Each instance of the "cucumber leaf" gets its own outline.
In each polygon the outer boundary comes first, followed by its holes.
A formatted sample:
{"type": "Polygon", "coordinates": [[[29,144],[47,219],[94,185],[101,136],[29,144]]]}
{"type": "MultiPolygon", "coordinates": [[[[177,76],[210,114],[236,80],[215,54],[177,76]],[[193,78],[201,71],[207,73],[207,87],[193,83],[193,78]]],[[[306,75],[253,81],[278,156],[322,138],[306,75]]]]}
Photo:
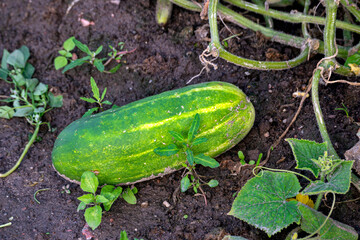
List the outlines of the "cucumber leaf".
{"type": "Polygon", "coordinates": [[[244,186],[238,194],[232,206],[231,210],[228,214],[236,217],[247,222],[252,225],[266,232],[270,236],[280,231],[284,228],[295,222],[299,222],[301,217],[296,201],[286,201],[288,199],[296,196],[301,188],[300,183],[295,175],[296,174],[264,171],[261,174],[249,180],[244,186]]]}
{"type": "Polygon", "coordinates": [[[327,151],[327,143],[319,143],[312,141],[300,139],[289,138],[285,140],[290,144],[290,145],[297,164],[296,168],[298,169],[311,171],[314,175],[316,177],[318,177],[320,172],[320,167],[316,165],[317,164],[311,160],[313,159],[317,159],[321,156],[323,156],[325,151],[327,151]]]}
{"type": "MultiPolygon", "coordinates": [[[[347,225],[337,221],[330,218],[327,221],[325,225],[321,228],[317,238],[315,239],[326,240],[330,240],[334,239],[341,240],[354,240],[358,239],[358,235],[356,231],[351,227],[347,225]]],[[[310,234],[314,232],[325,222],[326,216],[323,214],[303,204],[299,204],[298,208],[300,211],[302,216],[301,223],[301,229],[310,234]]]]}

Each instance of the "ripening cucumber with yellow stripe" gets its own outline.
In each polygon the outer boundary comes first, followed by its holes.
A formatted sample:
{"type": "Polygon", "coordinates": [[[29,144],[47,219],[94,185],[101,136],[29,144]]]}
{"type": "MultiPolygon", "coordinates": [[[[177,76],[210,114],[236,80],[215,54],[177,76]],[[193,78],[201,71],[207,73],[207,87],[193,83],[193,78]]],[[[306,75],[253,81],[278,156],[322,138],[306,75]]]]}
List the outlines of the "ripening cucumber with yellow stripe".
{"type": "Polygon", "coordinates": [[[116,109],[112,109],[74,121],[62,131],[56,140],[52,154],[53,166],[60,175],[73,182],[79,182],[83,171],[91,171],[97,174],[100,184],[129,184],[150,179],[173,172],[181,168],[186,161],[186,155],[180,152],[170,157],[160,156],[154,153],[155,148],[161,147],[176,142],[168,132],[175,131],[181,133],[185,139],[195,115],[198,113],[200,117],[200,126],[196,137],[206,137],[208,141],[192,147],[194,155],[202,153],[208,156],[215,157],[233,147],[247,135],[254,123],[255,113],[253,105],[242,91],[237,87],[231,84],[223,82],[207,82],[169,91],[137,101],[131,103],[116,109]]]}

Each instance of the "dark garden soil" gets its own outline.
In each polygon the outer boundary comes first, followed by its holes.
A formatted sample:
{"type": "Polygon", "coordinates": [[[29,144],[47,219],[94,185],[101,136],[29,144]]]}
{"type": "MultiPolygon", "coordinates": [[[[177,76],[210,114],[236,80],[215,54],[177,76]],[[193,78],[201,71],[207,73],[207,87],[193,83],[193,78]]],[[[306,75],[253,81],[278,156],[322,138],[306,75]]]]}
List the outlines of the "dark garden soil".
{"type": "MultiPolygon", "coordinates": [[[[155,19],[155,1],[144,0],[134,1],[121,1],[119,6],[107,1],[90,0],[77,2],[66,16],[66,9],[71,0],[1,0],[0,5],[0,55],[4,49],[12,51],[24,44],[31,50],[30,62],[36,67],[35,77],[50,86],[52,93],[64,95],[64,104],[62,108],[53,110],[45,117],[57,131],[51,133],[45,125],[39,130],[42,141],[34,144],[18,169],[7,178],[0,179],[0,226],[13,217],[11,227],[0,228],[0,240],[27,239],[85,239],[82,230],[85,224],[83,212],[77,213],[78,197],[82,195],[80,187],[63,179],[54,171],[51,161],[51,153],[56,136],[69,124],[83,115],[92,105],[78,98],[82,96],[90,96],[91,90],[89,82],[90,76],[94,77],[101,90],[108,86],[107,99],[119,106],[172,89],[183,87],[189,79],[199,73],[202,67],[198,57],[209,43],[198,33],[206,27],[207,21],[200,19],[199,14],[175,7],[170,23],[164,28],[157,25],[155,19]],[[89,66],[81,66],[64,74],[54,69],[53,60],[64,41],[72,35],[95,50],[97,46],[124,42],[127,50],[137,48],[135,52],[124,57],[122,66],[117,74],[101,74],[89,66]],[[78,18],[94,21],[94,26],[83,27],[78,18]],[[41,204],[35,202],[33,195],[36,190],[50,188],[36,195],[41,204]],[[62,188],[68,186],[71,193],[67,194],[62,188]]],[[[179,194],[176,202],[173,201],[173,194],[181,179],[181,172],[138,184],[137,205],[129,205],[122,199],[114,203],[112,209],[104,214],[101,225],[93,233],[96,239],[118,239],[121,230],[126,230],[129,236],[151,240],[158,239],[220,239],[225,234],[237,235],[252,239],[268,239],[267,235],[242,221],[227,215],[234,199],[234,195],[252,175],[250,170],[233,171],[232,166],[238,161],[237,152],[242,149],[248,159],[255,159],[259,153],[265,153],[269,147],[281,134],[291,120],[301,99],[292,97],[293,92],[304,89],[319,58],[313,58],[309,62],[293,69],[281,71],[255,71],[236,66],[217,59],[218,69],[203,74],[191,82],[224,81],[237,85],[249,96],[255,107],[257,113],[254,127],[245,139],[232,149],[218,157],[221,167],[216,169],[199,168],[199,173],[207,178],[215,178],[221,183],[214,189],[205,188],[208,202],[206,207],[202,197],[197,196],[191,191],[179,194]],[[169,208],[164,205],[164,200],[171,204],[169,208]]],[[[339,84],[320,87],[321,101],[328,129],[337,151],[342,155],[357,142],[356,133],[359,127],[354,122],[360,122],[360,88],[339,84]],[[344,112],[334,110],[345,103],[353,120],[348,119],[344,112]]],[[[232,31],[242,35],[229,41],[229,49],[241,56],[261,60],[283,60],[295,57],[299,50],[274,43],[258,34],[229,24],[232,31]]],[[[28,140],[28,135],[35,129],[23,119],[14,118],[10,120],[0,119],[0,171],[5,172],[15,163],[28,140]]],[[[286,136],[321,141],[311,103],[308,98],[298,119],[286,136]]],[[[360,213],[359,200],[337,205],[332,217],[353,227],[360,233],[360,213]]],[[[295,162],[288,144],[283,140],[272,154],[267,166],[276,168],[289,169],[294,168],[295,162]]],[[[338,197],[338,202],[358,198],[360,194],[352,187],[347,195],[338,197]]],[[[10,85],[1,80],[0,85],[0,95],[9,95],[10,85]]],[[[220,25],[223,37],[233,35],[220,25]]],[[[270,239],[283,239],[285,235],[283,231],[270,239]]],[[[322,212],[326,213],[330,210],[323,204],[322,212]]],[[[285,25],[289,30],[293,25],[285,25]]]]}

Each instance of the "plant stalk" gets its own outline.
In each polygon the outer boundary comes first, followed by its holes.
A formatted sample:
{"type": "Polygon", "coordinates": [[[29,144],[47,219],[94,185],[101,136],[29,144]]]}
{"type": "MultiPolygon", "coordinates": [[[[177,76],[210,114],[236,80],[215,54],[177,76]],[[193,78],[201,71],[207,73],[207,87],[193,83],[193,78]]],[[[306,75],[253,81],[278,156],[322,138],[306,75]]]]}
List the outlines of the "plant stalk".
{"type": "MultiPolygon", "coordinates": [[[[295,36],[264,27],[246,18],[232,10],[218,3],[218,9],[219,13],[223,15],[224,19],[237,25],[243,28],[247,28],[252,30],[256,32],[258,31],[262,33],[263,35],[272,39],[272,41],[287,45],[300,49],[302,49],[307,40],[307,39],[300,37],[295,36]]],[[[175,4],[186,9],[199,12],[201,11],[201,7],[189,1],[185,0],[170,0],[175,4]]],[[[338,55],[336,56],[346,59],[348,56],[348,48],[342,46],[338,46],[338,55]]],[[[324,53],[324,45],[323,41],[315,39],[317,41],[319,41],[319,49],[312,49],[320,53],[324,53]]]]}
{"type": "Polygon", "coordinates": [[[41,121],[40,121],[36,123],[36,126],[33,134],[31,138],[25,147],[25,148],[22,153],[20,157],[14,166],[8,171],[6,173],[0,174],[0,177],[6,177],[8,176],[18,168],[26,154],[31,146],[34,142],[38,134],[41,123],[41,121]]]}
{"type": "MultiPolygon", "coordinates": [[[[224,1],[241,8],[247,10],[266,16],[292,23],[301,23],[303,22],[315,24],[324,25],[326,20],[325,18],[314,16],[309,15],[305,15],[299,12],[293,14],[285,13],[284,12],[270,9],[265,9],[265,7],[257,5],[241,0],[226,0],[224,1]]],[[[360,26],[355,25],[342,21],[336,21],[335,26],[340,29],[348,30],[353,32],[360,33],[360,26]]]]}
{"type": "Polygon", "coordinates": [[[341,4],[351,13],[355,16],[358,22],[360,22],[360,12],[358,8],[357,8],[355,3],[351,0],[340,0],[341,4]]]}
{"type": "Polygon", "coordinates": [[[229,52],[224,49],[220,42],[218,31],[217,22],[217,10],[218,4],[217,6],[218,1],[210,1],[208,12],[209,21],[211,38],[210,48],[210,52],[214,55],[222,58],[234,64],[242,66],[248,68],[252,69],[265,70],[279,70],[286,69],[297,66],[306,61],[309,52],[309,48],[308,46],[301,52],[299,56],[291,60],[287,61],[281,61],[277,62],[269,61],[262,61],[252,60],[240,57],[233,54],[229,52]]]}

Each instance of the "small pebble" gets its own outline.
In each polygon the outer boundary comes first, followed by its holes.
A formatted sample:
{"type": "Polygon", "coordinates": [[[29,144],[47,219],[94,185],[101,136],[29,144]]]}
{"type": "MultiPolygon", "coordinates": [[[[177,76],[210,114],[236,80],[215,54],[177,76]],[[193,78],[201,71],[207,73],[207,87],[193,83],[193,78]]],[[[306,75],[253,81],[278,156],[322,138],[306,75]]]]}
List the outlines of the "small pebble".
{"type": "Polygon", "coordinates": [[[264,137],[268,138],[270,136],[269,132],[266,132],[264,135],[264,137]]]}
{"type": "Polygon", "coordinates": [[[171,206],[169,202],[165,201],[164,200],[163,205],[167,208],[169,208],[171,206]]]}
{"type": "Polygon", "coordinates": [[[148,207],[149,205],[148,201],[143,202],[141,203],[141,207],[144,208],[148,207]]]}

